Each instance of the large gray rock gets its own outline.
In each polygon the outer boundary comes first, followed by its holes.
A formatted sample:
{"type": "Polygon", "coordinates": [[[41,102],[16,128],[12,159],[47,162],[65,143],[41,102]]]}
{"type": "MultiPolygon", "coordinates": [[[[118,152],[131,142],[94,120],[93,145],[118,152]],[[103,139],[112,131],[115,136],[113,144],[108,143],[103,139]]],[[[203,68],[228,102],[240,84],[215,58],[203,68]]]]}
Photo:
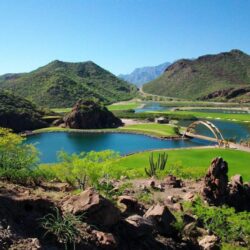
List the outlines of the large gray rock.
{"type": "Polygon", "coordinates": [[[72,196],[64,202],[61,209],[65,212],[71,213],[75,215],[83,215],[86,219],[89,224],[97,225],[105,227],[109,227],[116,224],[120,219],[120,213],[119,209],[114,206],[111,202],[99,194],[93,189],[89,188],[81,193],[82,194],[72,196]]]}
{"type": "Polygon", "coordinates": [[[136,214],[143,215],[144,211],[144,207],[141,203],[140,205],[137,200],[133,197],[127,195],[123,195],[118,197],[118,204],[120,204],[124,206],[125,207],[123,213],[123,214],[127,215],[131,215],[136,214]]]}
{"type": "Polygon", "coordinates": [[[144,218],[146,218],[150,220],[155,227],[157,231],[161,234],[166,235],[170,235],[174,232],[173,231],[172,223],[176,221],[176,219],[173,214],[169,211],[168,207],[163,205],[158,204],[150,207],[144,215],[144,218]]]}
{"type": "Polygon", "coordinates": [[[144,236],[151,235],[151,234],[153,230],[153,225],[150,220],[141,216],[137,215],[132,215],[125,219],[125,221],[129,224],[128,229],[129,233],[130,231],[130,236],[133,238],[138,238],[144,236]]]}

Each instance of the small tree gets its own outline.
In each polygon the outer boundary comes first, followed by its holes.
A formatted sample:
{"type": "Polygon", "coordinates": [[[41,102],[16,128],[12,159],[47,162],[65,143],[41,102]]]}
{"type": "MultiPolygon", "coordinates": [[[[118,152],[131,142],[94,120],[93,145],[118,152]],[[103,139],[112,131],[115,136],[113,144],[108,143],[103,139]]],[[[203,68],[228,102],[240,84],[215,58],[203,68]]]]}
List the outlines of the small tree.
{"type": "Polygon", "coordinates": [[[116,152],[109,150],[104,150],[106,151],[96,152],[92,151],[88,153],[82,152],[84,153],[70,155],[63,151],[59,153],[59,159],[61,162],[56,170],[56,174],[60,180],[70,180],[71,183],[77,183],[80,189],[84,189],[87,184],[94,186],[98,185],[99,179],[103,177],[110,172],[110,168],[112,164],[114,159],[115,159],[119,156],[116,152]]]}
{"type": "Polygon", "coordinates": [[[17,134],[11,133],[13,132],[9,129],[4,128],[0,128],[0,168],[5,169],[14,169],[18,170],[23,169],[32,169],[37,163],[39,158],[38,157],[39,154],[37,149],[36,149],[34,145],[30,144],[24,144],[25,138],[17,134]]]}

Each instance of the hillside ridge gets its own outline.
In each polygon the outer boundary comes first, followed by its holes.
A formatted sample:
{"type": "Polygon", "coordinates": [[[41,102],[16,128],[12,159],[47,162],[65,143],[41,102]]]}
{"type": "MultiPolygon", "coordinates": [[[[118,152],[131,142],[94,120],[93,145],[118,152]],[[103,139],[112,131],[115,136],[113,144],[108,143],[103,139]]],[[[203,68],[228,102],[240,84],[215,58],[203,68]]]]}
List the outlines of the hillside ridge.
{"type": "Polygon", "coordinates": [[[55,60],[28,73],[12,74],[6,74],[0,77],[0,89],[8,90],[16,94],[33,102],[39,106],[46,107],[57,107],[61,108],[66,107],[71,107],[80,99],[88,97],[94,97],[105,103],[110,103],[130,99],[134,97],[137,90],[135,86],[124,81],[118,78],[114,75],[91,61],[81,62],[64,62],[59,60],[55,60]]]}
{"type": "Polygon", "coordinates": [[[213,55],[205,55],[201,56],[196,59],[181,59],[170,65],[160,77],[144,85],[143,90],[148,93],[159,95],[167,96],[190,99],[201,99],[205,97],[211,96],[211,99],[226,101],[239,101],[250,102],[250,96],[249,91],[238,92],[238,95],[228,99],[223,95],[215,98],[212,94],[217,91],[234,88],[236,89],[249,87],[250,81],[250,56],[239,50],[235,49],[228,52],[224,52],[213,55]]]}

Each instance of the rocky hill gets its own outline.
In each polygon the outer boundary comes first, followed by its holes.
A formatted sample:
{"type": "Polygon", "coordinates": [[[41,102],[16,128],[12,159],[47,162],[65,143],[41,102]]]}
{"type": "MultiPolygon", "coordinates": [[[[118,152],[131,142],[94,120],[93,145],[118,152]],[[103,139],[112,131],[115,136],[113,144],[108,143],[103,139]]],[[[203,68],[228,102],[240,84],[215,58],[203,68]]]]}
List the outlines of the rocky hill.
{"type": "Polygon", "coordinates": [[[42,116],[44,115],[43,111],[37,109],[33,104],[28,101],[21,98],[13,95],[6,92],[0,91],[0,127],[11,128],[13,131],[18,132],[26,130],[31,130],[41,128],[48,125],[42,120],[42,116]]]}
{"type": "Polygon", "coordinates": [[[88,129],[111,128],[115,128],[123,125],[122,121],[118,118],[103,105],[95,101],[90,99],[89,100],[80,100],[76,103],[71,112],[67,114],[61,119],[55,122],[55,125],[60,125],[61,127],[65,127],[77,129],[88,129]]]}
{"type": "Polygon", "coordinates": [[[28,99],[40,106],[47,107],[69,107],[76,103],[77,100],[87,97],[94,97],[104,102],[109,103],[129,99],[135,96],[136,91],[136,87],[121,80],[114,75],[90,61],[81,63],[69,63],[56,60],[29,73],[15,74],[6,74],[0,77],[0,89],[3,89],[11,91],[20,96],[28,99]]]}
{"type": "Polygon", "coordinates": [[[118,77],[126,81],[134,84],[140,87],[145,83],[149,82],[155,79],[161,75],[170,64],[171,63],[167,62],[156,66],[152,66],[139,68],[136,68],[132,73],[128,74],[122,74],[118,75],[118,77]]]}
{"type": "Polygon", "coordinates": [[[231,50],[233,51],[212,55],[205,55],[193,60],[183,59],[176,62],[169,66],[165,71],[163,75],[151,82],[144,85],[142,89],[146,92],[159,95],[190,99],[201,99],[227,101],[237,101],[250,102],[250,93],[249,89],[250,83],[250,56],[239,50],[231,50]]]}

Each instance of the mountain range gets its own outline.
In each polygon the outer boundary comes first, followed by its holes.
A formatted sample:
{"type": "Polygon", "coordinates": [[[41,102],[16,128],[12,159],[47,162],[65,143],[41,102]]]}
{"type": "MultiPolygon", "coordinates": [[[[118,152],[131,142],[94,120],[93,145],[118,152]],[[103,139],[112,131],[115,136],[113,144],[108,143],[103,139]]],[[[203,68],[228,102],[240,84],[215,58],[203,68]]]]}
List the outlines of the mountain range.
{"type": "Polygon", "coordinates": [[[21,97],[25,98],[42,107],[56,108],[71,107],[81,98],[92,97],[96,98],[105,103],[109,103],[131,99],[136,95],[137,90],[136,86],[127,83],[91,61],[76,63],[72,63],[56,60],[29,73],[11,74],[7,74],[0,76],[0,90],[3,89],[12,92],[21,97]]]}
{"type": "Polygon", "coordinates": [[[213,55],[205,55],[193,60],[187,59],[181,59],[170,65],[160,77],[150,82],[143,85],[143,92],[159,95],[189,99],[211,100],[224,101],[231,101],[250,102],[250,56],[247,54],[239,50],[232,50],[229,52],[225,52],[213,55]]]}
{"type": "Polygon", "coordinates": [[[170,64],[169,62],[165,62],[165,63],[156,66],[152,66],[137,68],[132,72],[129,74],[122,74],[118,75],[119,78],[136,85],[140,88],[143,84],[153,80],[160,76],[170,64]]]}

